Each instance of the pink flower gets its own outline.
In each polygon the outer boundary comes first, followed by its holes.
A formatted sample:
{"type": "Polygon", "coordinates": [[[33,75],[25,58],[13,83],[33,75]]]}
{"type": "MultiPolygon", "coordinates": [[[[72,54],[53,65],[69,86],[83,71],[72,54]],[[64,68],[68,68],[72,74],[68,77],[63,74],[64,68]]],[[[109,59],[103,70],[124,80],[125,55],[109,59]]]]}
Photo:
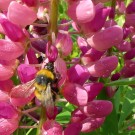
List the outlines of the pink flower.
{"type": "Polygon", "coordinates": [[[84,84],[84,88],[85,88],[88,94],[88,102],[89,102],[95,99],[96,97],[100,92],[103,88],[103,84],[101,83],[86,83],[88,84],[84,84]]]}
{"type": "Polygon", "coordinates": [[[22,0],[22,2],[24,2],[27,6],[32,7],[33,7],[37,6],[38,2],[38,0],[22,0]]]}
{"type": "Polygon", "coordinates": [[[25,64],[20,64],[17,69],[18,75],[22,83],[25,83],[35,78],[35,76],[37,72],[36,68],[32,66],[25,64]]]}
{"type": "Polygon", "coordinates": [[[118,63],[118,58],[115,56],[108,56],[110,57],[106,57],[102,58],[94,63],[90,65],[87,66],[89,71],[91,75],[91,76],[96,77],[103,77],[101,76],[105,77],[109,76],[113,70],[117,67],[118,63]]]}
{"type": "Polygon", "coordinates": [[[91,0],[81,0],[77,1],[73,1],[70,5],[69,3],[68,10],[68,14],[71,19],[76,22],[81,23],[85,23],[90,21],[94,18],[95,14],[95,9],[93,4],[91,0]]]}
{"type": "Polygon", "coordinates": [[[30,7],[24,6],[14,1],[12,2],[11,2],[8,8],[8,11],[7,16],[10,21],[22,27],[27,27],[25,26],[29,25],[34,22],[37,18],[36,12],[29,8],[30,7]]]}
{"type": "Polygon", "coordinates": [[[42,135],[62,135],[62,129],[61,125],[57,122],[53,120],[49,120],[47,121],[43,124],[42,131],[42,135]]]}
{"type": "Polygon", "coordinates": [[[25,35],[22,30],[19,26],[14,24],[6,19],[2,19],[1,18],[0,23],[3,28],[5,33],[8,37],[9,38],[13,41],[16,42],[20,42],[25,40],[26,39],[25,35]]]}
{"type": "Polygon", "coordinates": [[[96,34],[91,37],[87,39],[87,41],[91,47],[92,47],[99,51],[104,51],[110,48],[115,45],[117,45],[122,41],[123,37],[123,31],[121,27],[117,26],[114,26],[110,27],[104,30],[100,30],[102,31],[96,33],[96,34]]]}
{"type": "Polygon", "coordinates": [[[111,113],[113,109],[113,106],[111,102],[110,101],[102,100],[94,100],[90,102],[85,106],[80,106],[79,109],[87,116],[89,116],[93,118],[100,118],[105,117],[111,113]]]}
{"type": "Polygon", "coordinates": [[[82,85],[83,85],[90,76],[89,72],[88,72],[87,68],[84,67],[78,64],[76,65],[75,65],[68,69],[67,75],[68,77],[69,82],[76,83],[82,85]]]}
{"type": "Polygon", "coordinates": [[[88,99],[88,95],[85,89],[80,85],[72,83],[67,82],[62,89],[62,92],[67,101],[77,106],[83,106],[87,104],[88,99]]]}
{"type": "Polygon", "coordinates": [[[22,44],[18,42],[14,43],[14,42],[2,39],[0,39],[0,60],[4,60],[8,61],[13,60],[20,56],[24,53],[24,48],[22,44]]]}
{"type": "Polygon", "coordinates": [[[17,111],[10,103],[1,101],[0,104],[0,127],[1,131],[0,129],[0,134],[7,135],[11,134],[18,128],[19,120],[20,117],[18,112],[17,111]]]}

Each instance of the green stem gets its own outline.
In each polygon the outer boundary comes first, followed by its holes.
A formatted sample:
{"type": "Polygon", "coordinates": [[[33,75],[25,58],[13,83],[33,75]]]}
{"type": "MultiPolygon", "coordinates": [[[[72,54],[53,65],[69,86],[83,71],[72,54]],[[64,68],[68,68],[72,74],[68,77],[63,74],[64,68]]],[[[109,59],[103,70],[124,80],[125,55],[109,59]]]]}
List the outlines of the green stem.
{"type": "Polygon", "coordinates": [[[41,111],[39,124],[36,135],[42,135],[42,126],[45,121],[46,121],[47,117],[46,116],[46,112],[45,107],[41,106],[41,111]]]}
{"type": "Polygon", "coordinates": [[[58,24],[58,10],[59,0],[51,0],[50,5],[50,17],[49,32],[50,32],[49,41],[53,42],[52,35],[53,33],[56,38],[58,31],[57,22],[58,24]]]}

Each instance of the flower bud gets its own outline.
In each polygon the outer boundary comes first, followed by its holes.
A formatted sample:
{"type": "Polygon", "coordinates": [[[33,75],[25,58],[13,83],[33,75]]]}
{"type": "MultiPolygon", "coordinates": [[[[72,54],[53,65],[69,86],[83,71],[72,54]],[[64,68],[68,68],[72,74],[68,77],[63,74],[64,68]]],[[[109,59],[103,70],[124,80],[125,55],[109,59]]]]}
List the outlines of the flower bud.
{"type": "Polygon", "coordinates": [[[113,70],[117,67],[118,63],[118,58],[115,56],[109,56],[111,57],[106,57],[102,58],[94,63],[94,64],[88,66],[88,69],[91,75],[91,76],[96,77],[106,77],[110,75],[113,70]]]}
{"type": "Polygon", "coordinates": [[[93,118],[100,118],[105,117],[111,113],[113,109],[113,106],[111,102],[110,101],[102,100],[94,100],[90,102],[85,106],[81,106],[79,107],[82,112],[87,116],[89,116],[93,118]]]}
{"type": "Polygon", "coordinates": [[[82,127],[81,132],[87,133],[85,132],[91,132],[95,130],[100,127],[103,123],[105,119],[104,117],[102,118],[88,118],[83,121],[82,122],[82,127]]]}
{"type": "Polygon", "coordinates": [[[42,135],[62,135],[62,129],[61,125],[57,122],[53,120],[49,120],[45,122],[42,127],[42,135]]]}
{"type": "Polygon", "coordinates": [[[84,84],[84,88],[85,88],[88,94],[88,102],[89,102],[95,99],[97,97],[95,96],[99,96],[98,95],[103,88],[103,84],[101,83],[86,83],[88,84],[84,84]]]}
{"type": "Polygon", "coordinates": [[[15,24],[16,24],[22,27],[26,27],[28,25],[32,24],[37,18],[36,12],[31,9],[28,7],[22,5],[17,2],[13,1],[14,2],[11,2],[8,8],[8,11],[7,16],[9,20],[15,24]]]}
{"type": "Polygon", "coordinates": [[[14,24],[6,19],[2,19],[1,18],[0,23],[3,28],[5,32],[5,33],[8,37],[9,38],[13,41],[16,42],[20,42],[24,40],[26,38],[25,35],[22,30],[19,26],[14,24]]]}
{"type": "Polygon", "coordinates": [[[46,55],[49,60],[49,62],[53,62],[57,59],[58,53],[58,52],[57,48],[53,45],[49,45],[49,42],[46,47],[46,55]]]}
{"type": "Polygon", "coordinates": [[[66,83],[62,89],[62,92],[67,101],[77,106],[83,106],[87,104],[88,96],[88,95],[85,89],[80,85],[72,83],[66,83]]]}
{"type": "Polygon", "coordinates": [[[91,47],[92,47],[99,51],[104,51],[112,47],[113,46],[118,44],[122,41],[123,37],[123,31],[121,27],[117,26],[114,26],[110,27],[104,30],[100,30],[102,31],[96,33],[96,34],[91,37],[87,39],[87,41],[91,47]]]}
{"type": "Polygon", "coordinates": [[[90,21],[94,18],[95,14],[95,9],[93,4],[91,0],[83,0],[79,1],[73,1],[70,5],[69,3],[68,10],[68,14],[71,19],[76,22],[81,23],[85,23],[90,21]]]}
{"type": "Polygon", "coordinates": [[[84,67],[78,64],[73,66],[68,70],[67,74],[68,78],[68,79],[70,82],[75,83],[82,85],[85,83],[90,76],[90,75],[87,69],[84,67]]]}

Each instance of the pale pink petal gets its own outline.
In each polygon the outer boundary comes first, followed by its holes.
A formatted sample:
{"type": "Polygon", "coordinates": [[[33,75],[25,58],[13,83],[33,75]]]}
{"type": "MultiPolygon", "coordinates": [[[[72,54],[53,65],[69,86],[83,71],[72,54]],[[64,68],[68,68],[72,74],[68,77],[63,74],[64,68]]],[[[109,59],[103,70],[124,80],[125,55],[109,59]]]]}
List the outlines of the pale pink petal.
{"type": "Polygon", "coordinates": [[[26,27],[28,25],[32,24],[37,18],[36,12],[30,8],[26,6],[24,6],[14,1],[12,2],[11,2],[8,8],[8,11],[7,16],[10,21],[22,27],[26,27]]]}

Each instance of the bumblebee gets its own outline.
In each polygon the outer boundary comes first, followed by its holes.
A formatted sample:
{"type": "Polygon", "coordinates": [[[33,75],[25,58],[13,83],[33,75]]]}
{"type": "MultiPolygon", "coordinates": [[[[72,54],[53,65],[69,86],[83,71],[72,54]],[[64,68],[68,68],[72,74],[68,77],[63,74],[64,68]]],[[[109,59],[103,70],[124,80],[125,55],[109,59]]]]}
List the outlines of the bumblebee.
{"type": "Polygon", "coordinates": [[[13,91],[16,91],[22,89],[23,91],[19,94],[21,95],[15,95],[17,96],[24,97],[28,97],[34,92],[36,97],[37,97],[38,100],[40,100],[42,105],[46,107],[46,111],[50,113],[48,114],[53,113],[50,115],[53,115],[54,109],[54,103],[57,97],[59,91],[57,85],[58,80],[55,73],[54,72],[54,67],[53,63],[47,63],[44,68],[38,71],[36,75],[36,77],[35,79],[31,81],[26,83],[27,84],[22,84],[13,88],[13,91]]]}

